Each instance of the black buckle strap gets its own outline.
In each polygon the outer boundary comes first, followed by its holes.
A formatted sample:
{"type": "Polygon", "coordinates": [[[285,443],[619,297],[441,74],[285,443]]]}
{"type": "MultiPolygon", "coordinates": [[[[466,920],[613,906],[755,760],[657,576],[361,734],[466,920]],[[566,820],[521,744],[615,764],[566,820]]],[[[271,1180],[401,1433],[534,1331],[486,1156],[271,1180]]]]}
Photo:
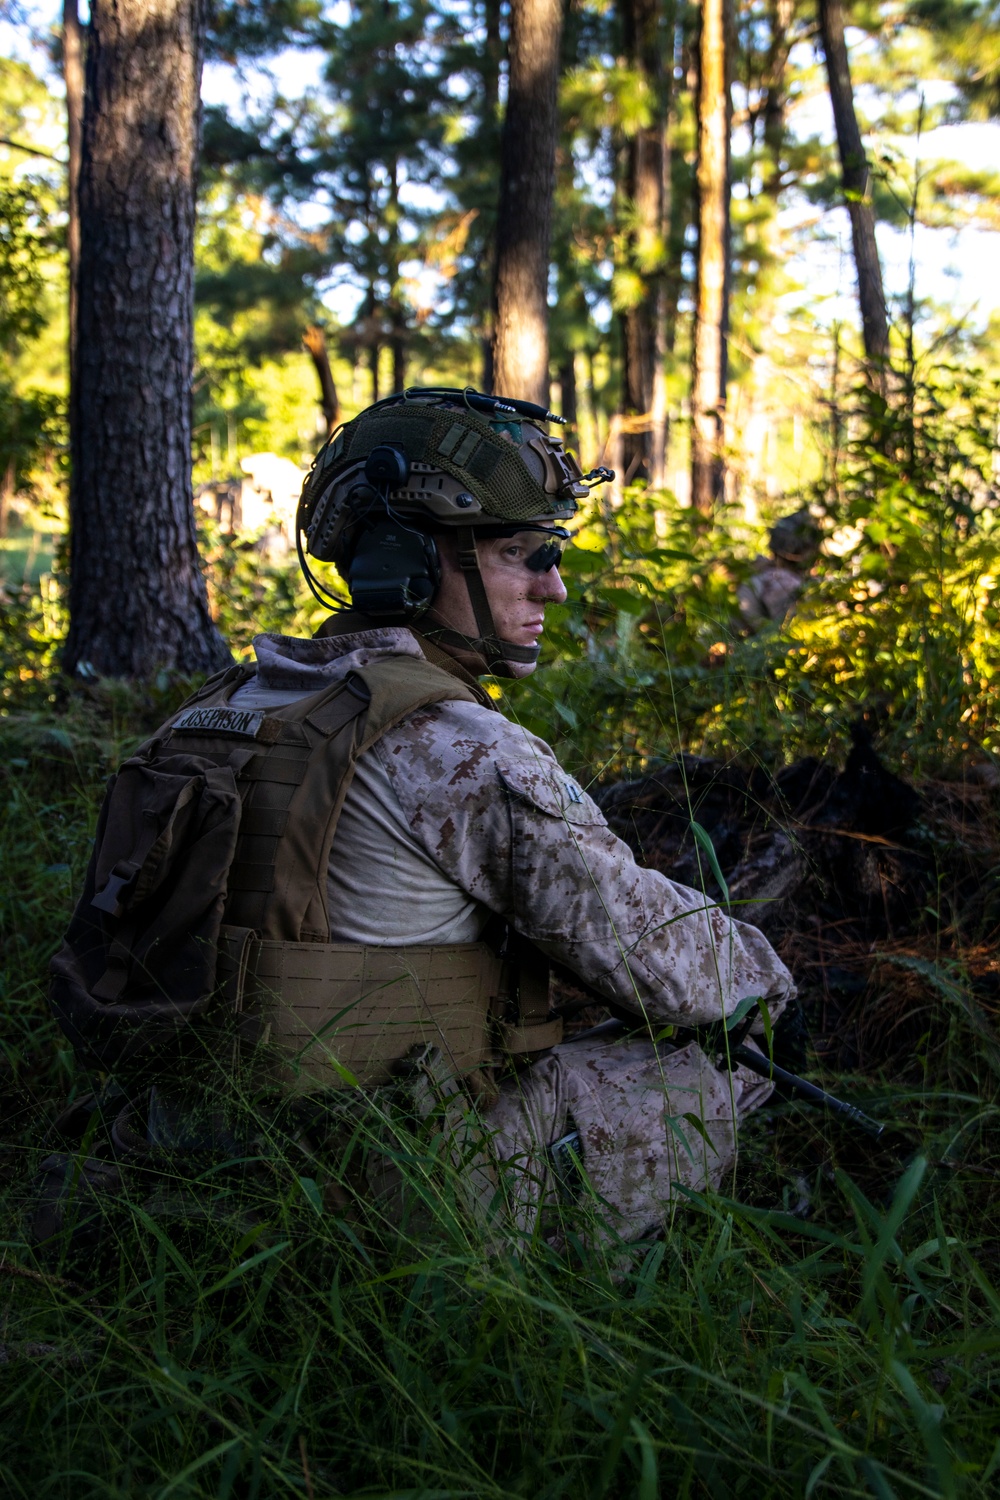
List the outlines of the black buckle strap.
{"type": "Polygon", "coordinates": [[[116,918],[120,917],[124,911],[123,893],[134,885],[141,867],[141,862],[129,861],[118,861],[102,890],[92,898],[91,906],[116,918]]]}

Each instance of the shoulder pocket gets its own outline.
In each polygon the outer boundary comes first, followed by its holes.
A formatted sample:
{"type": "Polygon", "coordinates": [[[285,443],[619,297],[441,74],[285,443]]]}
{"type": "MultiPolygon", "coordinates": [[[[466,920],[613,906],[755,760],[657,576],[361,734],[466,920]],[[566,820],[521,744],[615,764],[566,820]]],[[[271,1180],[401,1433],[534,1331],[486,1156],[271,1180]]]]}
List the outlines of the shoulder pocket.
{"type": "Polygon", "coordinates": [[[502,784],[510,796],[529,804],[537,810],[571,824],[584,825],[606,825],[606,819],[597,805],[569,775],[554,761],[539,759],[530,761],[502,761],[497,763],[497,771],[502,784]]]}

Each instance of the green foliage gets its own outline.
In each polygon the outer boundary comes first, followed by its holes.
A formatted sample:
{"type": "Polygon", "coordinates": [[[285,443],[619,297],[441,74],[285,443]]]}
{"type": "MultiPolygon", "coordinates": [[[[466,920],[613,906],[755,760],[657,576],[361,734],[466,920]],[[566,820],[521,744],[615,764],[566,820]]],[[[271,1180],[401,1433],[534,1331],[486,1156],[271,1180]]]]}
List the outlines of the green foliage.
{"type": "Polygon", "coordinates": [[[50,457],[61,471],[65,454],[66,403],[54,393],[29,388],[16,391],[12,384],[0,377],[0,473],[9,477],[12,489],[16,491],[33,481],[35,467],[50,457]]]}
{"type": "Polygon", "coordinates": [[[237,658],[252,659],[252,642],[255,635],[267,632],[311,636],[330,612],[315,602],[302,577],[293,554],[275,561],[266,555],[261,541],[248,537],[233,538],[221,532],[213,522],[200,521],[201,540],[211,607],[224,637],[237,658]]]}
{"type": "Polygon", "coordinates": [[[996,118],[1000,111],[1000,45],[997,27],[997,7],[993,0],[922,0],[911,0],[908,10],[909,18],[926,29],[935,49],[935,60],[958,85],[971,118],[981,120],[996,118]]]}
{"type": "Polygon", "coordinates": [[[858,545],[840,569],[827,573],[801,609],[789,632],[797,659],[789,659],[786,680],[805,711],[838,712],[852,704],[877,711],[901,751],[930,769],[969,749],[997,750],[991,686],[1000,665],[1000,618],[995,599],[999,504],[994,458],[998,386],[980,371],[938,362],[922,379],[915,380],[908,400],[870,413],[864,431],[851,443],[840,481],[837,514],[858,532],[858,545]],[[817,703],[809,687],[825,678],[825,703],[817,703]]]}
{"type": "Polygon", "coordinates": [[[63,402],[56,394],[23,380],[14,382],[9,376],[17,355],[46,328],[53,312],[49,292],[54,254],[59,247],[60,236],[51,226],[53,203],[51,186],[42,179],[22,178],[13,182],[0,177],[0,349],[5,357],[5,371],[0,377],[0,480],[11,493],[21,488],[45,454],[52,454],[65,440],[63,402]]]}
{"type": "Polygon", "coordinates": [[[308,45],[321,12],[320,0],[219,0],[209,9],[207,47],[209,56],[235,63],[274,53],[277,49],[296,43],[308,45]]]}
{"type": "Polygon", "coordinates": [[[46,283],[45,256],[52,250],[52,238],[40,213],[44,211],[37,192],[30,183],[24,181],[14,184],[0,182],[0,347],[11,352],[23,340],[34,336],[44,326],[46,315],[42,294],[46,283]]]}
{"type": "Polygon", "coordinates": [[[848,726],[863,714],[878,722],[889,755],[923,772],[947,768],[971,752],[998,753],[993,689],[1000,669],[1000,613],[996,603],[999,494],[993,465],[998,388],[980,372],[940,362],[913,383],[912,399],[887,408],[861,389],[849,419],[855,431],[833,484],[812,492],[839,552],[820,557],[791,616],[750,633],[737,609],[736,586],[749,576],[761,536],[725,513],[707,530],[668,496],[632,490],[621,508],[597,515],[564,560],[570,602],[546,630],[547,669],[509,692],[509,703],[530,729],[552,736],[559,752],[594,774],[621,774],[683,749],[767,759],[824,753],[846,742],[848,726]]]}
{"type": "MultiPolygon", "coordinates": [[[[961,1242],[947,1194],[918,1159],[875,1204],[845,1175],[826,1191],[824,1220],[805,1224],[782,1212],[709,1199],[693,1202],[666,1244],[647,1245],[618,1265],[582,1249],[570,1264],[537,1247],[502,1240],[491,1255],[440,1208],[427,1235],[379,1235],[346,1221],[287,1160],[278,1164],[285,1184],[265,1194],[214,1187],[215,1213],[206,1223],[127,1205],[115,1226],[120,1269],[93,1301],[64,1283],[17,1277],[25,1252],[13,1243],[7,1263],[7,1363],[0,1372],[9,1432],[0,1464],[11,1493],[26,1494],[43,1479],[52,1495],[125,1497],[331,1494],[473,1496],[722,1494],[797,1497],[807,1493],[959,1496],[987,1493],[996,1452],[989,1384],[996,1376],[997,1291],[978,1247],[961,1242]]],[[[400,1137],[411,1182],[442,1176],[433,1143],[400,1137]]]]}
{"type": "Polygon", "coordinates": [[[0,584],[0,713],[15,707],[40,705],[55,702],[57,694],[57,683],[54,679],[58,664],[58,650],[67,624],[57,588],[50,578],[39,592],[29,588],[16,589],[0,584]]]}

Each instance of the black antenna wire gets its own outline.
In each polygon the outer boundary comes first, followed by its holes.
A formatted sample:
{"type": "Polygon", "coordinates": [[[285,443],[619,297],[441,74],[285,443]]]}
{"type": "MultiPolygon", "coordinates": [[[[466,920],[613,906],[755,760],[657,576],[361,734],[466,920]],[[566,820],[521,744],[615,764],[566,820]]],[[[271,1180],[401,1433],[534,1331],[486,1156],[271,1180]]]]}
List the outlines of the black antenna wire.
{"type": "Polygon", "coordinates": [[[296,550],[301,570],[308,586],[313,595],[321,605],[334,611],[344,611],[350,609],[350,604],[326,593],[315,578],[307,562],[302,544],[302,528],[296,524],[296,550]]]}

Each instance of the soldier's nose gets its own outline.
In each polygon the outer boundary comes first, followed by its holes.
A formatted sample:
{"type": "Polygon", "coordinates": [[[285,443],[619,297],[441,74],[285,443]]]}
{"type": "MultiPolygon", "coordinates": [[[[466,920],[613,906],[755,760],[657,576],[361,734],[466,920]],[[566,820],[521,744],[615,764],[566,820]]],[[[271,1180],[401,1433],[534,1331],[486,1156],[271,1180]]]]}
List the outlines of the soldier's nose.
{"type": "Polygon", "coordinates": [[[561,603],[567,599],[567,591],[556,565],[545,572],[535,575],[532,586],[529,590],[530,597],[539,601],[561,603]]]}

